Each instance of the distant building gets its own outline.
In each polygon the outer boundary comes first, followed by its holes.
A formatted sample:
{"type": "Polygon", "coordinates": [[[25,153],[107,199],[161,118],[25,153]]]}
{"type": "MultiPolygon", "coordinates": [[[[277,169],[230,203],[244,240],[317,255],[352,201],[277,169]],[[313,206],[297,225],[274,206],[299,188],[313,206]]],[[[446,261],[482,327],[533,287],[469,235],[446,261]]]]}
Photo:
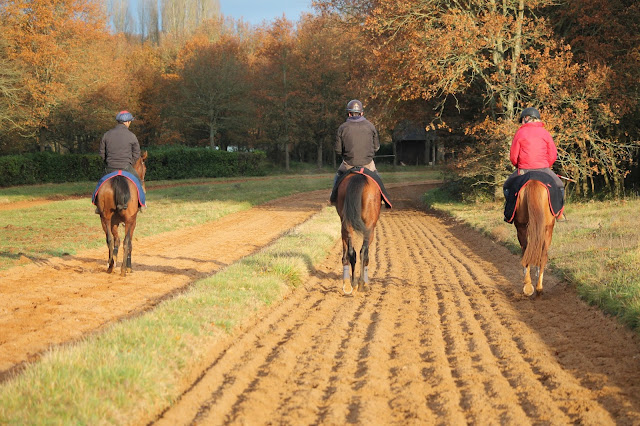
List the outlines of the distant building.
{"type": "Polygon", "coordinates": [[[436,132],[432,130],[426,131],[425,126],[415,122],[405,120],[397,125],[393,131],[392,138],[394,145],[394,154],[395,152],[394,164],[415,165],[434,165],[443,161],[443,152],[441,144],[438,144],[436,132]]]}

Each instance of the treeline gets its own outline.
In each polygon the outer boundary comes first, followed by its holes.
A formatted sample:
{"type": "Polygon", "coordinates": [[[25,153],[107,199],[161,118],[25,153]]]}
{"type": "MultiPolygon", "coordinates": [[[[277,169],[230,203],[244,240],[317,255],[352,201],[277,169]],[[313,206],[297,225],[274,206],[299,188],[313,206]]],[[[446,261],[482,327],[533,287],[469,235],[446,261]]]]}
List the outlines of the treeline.
{"type": "MultiPolygon", "coordinates": [[[[243,176],[261,176],[266,174],[266,158],[263,152],[232,152],[177,146],[148,149],[146,181],[155,180],[232,177],[243,176]]],[[[16,155],[8,155],[0,156],[0,187],[80,181],[97,181],[105,174],[102,160],[98,154],[61,154],[49,152],[36,152],[16,155]]]]}
{"type": "Polygon", "coordinates": [[[402,120],[412,120],[437,134],[447,150],[450,168],[456,177],[485,188],[499,187],[510,170],[507,154],[521,108],[537,106],[559,149],[558,172],[577,181],[571,190],[585,196],[603,190],[619,196],[635,177],[640,113],[640,5],[620,0],[475,0],[464,2],[444,0],[317,0],[315,12],[293,22],[282,18],[255,28],[220,16],[218,0],[138,0],[136,12],[123,0],[109,0],[107,6],[97,0],[0,0],[0,154],[47,150],[76,153],[95,152],[100,136],[112,125],[115,112],[128,108],[137,118],[132,127],[144,146],[180,145],[242,150],[261,149],[286,168],[291,158],[319,164],[336,162],[331,147],[336,129],[343,120],[346,102],[354,97],[364,101],[367,114],[379,128],[383,142],[390,142],[392,129],[402,120]]]}
{"type": "MultiPolygon", "coordinates": [[[[259,27],[253,27],[200,10],[198,25],[186,15],[170,14],[164,9],[142,16],[147,29],[143,34],[126,32],[133,27],[131,14],[123,12],[121,2],[111,0],[108,7],[94,0],[53,0],[23,1],[3,0],[0,18],[0,153],[11,154],[50,150],[57,152],[82,153],[96,152],[101,135],[113,125],[115,113],[126,108],[136,117],[132,127],[143,147],[174,145],[240,150],[260,149],[286,168],[292,157],[299,161],[335,162],[332,146],[335,130],[344,117],[345,105],[350,98],[364,95],[358,85],[351,81],[353,39],[344,35],[328,17],[308,15],[295,24],[284,17],[259,27]],[[150,21],[160,35],[154,39],[148,30],[150,21]],[[163,30],[151,17],[162,13],[163,30]],[[122,32],[111,33],[110,26],[118,27],[122,32]]],[[[172,8],[213,4],[209,2],[180,2],[165,0],[154,4],[172,8]]],[[[149,2],[138,2],[138,7],[151,7],[149,2]]]]}

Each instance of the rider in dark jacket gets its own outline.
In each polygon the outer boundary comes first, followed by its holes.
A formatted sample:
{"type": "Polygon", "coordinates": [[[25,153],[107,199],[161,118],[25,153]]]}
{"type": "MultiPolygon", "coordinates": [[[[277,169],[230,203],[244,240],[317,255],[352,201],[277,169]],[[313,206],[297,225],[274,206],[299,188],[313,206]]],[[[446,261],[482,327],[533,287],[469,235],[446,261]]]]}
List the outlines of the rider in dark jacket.
{"type": "Polygon", "coordinates": [[[116,116],[117,125],[112,129],[105,133],[100,143],[99,152],[105,164],[105,173],[110,173],[119,170],[123,170],[129,172],[141,180],[133,166],[140,157],[140,146],[137,137],[128,129],[134,118],[130,112],[126,111],[121,111],[116,116]]]}
{"type": "Polygon", "coordinates": [[[355,167],[363,167],[374,172],[377,172],[373,157],[380,147],[379,136],[375,126],[365,118],[362,103],[358,100],[351,100],[347,106],[348,118],[338,129],[334,149],[337,154],[342,156],[343,160],[338,170],[334,179],[334,185],[330,199],[332,203],[335,201],[336,191],[336,184],[340,175],[355,167]]]}

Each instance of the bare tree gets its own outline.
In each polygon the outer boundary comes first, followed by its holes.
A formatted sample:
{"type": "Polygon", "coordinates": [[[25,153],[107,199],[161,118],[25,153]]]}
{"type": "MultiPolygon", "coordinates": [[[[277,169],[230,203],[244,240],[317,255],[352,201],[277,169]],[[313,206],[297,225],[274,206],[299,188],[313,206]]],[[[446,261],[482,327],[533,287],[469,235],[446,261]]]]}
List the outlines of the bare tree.
{"type": "Polygon", "coordinates": [[[108,7],[108,16],[115,32],[129,34],[133,33],[135,29],[135,23],[129,5],[129,0],[109,0],[108,7]]]}
{"type": "Polygon", "coordinates": [[[161,6],[162,24],[162,28],[163,32],[172,34],[177,37],[182,37],[191,33],[204,21],[218,17],[220,14],[220,5],[219,0],[162,0],[161,6]]]}
{"type": "Polygon", "coordinates": [[[143,40],[148,40],[157,45],[160,41],[160,26],[158,4],[158,0],[138,0],[138,12],[139,32],[143,40]]]}

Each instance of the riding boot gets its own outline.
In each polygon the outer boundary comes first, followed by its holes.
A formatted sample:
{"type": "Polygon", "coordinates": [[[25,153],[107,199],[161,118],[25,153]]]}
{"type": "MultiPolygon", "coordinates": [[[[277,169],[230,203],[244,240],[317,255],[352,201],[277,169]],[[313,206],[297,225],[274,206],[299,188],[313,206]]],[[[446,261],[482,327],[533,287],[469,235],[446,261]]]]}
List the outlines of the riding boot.
{"type": "Polygon", "coordinates": [[[330,202],[331,204],[335,204],[337,199],[337,183],[339,178],[343,173],[344,172],[339,171],[335,174],[334,179],[332,191],[330,195],[330,202]]]}

